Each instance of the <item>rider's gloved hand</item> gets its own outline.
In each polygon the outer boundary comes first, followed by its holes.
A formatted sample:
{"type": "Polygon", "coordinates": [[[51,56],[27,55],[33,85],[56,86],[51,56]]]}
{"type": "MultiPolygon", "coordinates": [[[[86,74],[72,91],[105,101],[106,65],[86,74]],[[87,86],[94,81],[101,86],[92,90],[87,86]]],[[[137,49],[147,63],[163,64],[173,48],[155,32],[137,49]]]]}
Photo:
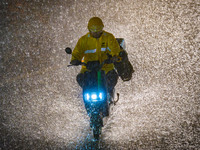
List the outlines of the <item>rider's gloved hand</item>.
{"type": "Polygon", "coordinates": [[[112,58],[112,62],[114,62],[118,61],[118,57],[117,56],[113,56],[112,58]]]}
{"type": "Polygon", "coordinates": [[[73,60],[69,63],[72,65],[73,65],[77,66],[81,64],[81,61],[74,59],[76,60],[73,60]]]}
{"type": "Polygon", "coordinates": [[[113,57],[106,60],[105,61],[106,64],[110,64],[116,62],[118,59],[118,57],[114,56],[113,57]]]}
{"type": "Polygon", "coordinates": [[[113,63],[111,59],[106,59],[105,62],[105,64],[109,64],[113,63]]]}

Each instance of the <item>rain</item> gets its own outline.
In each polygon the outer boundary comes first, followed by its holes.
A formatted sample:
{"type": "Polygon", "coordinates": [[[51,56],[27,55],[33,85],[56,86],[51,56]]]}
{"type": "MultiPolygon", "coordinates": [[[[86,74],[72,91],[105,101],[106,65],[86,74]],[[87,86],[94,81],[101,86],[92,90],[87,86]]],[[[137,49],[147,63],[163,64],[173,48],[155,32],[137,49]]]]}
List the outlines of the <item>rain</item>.
{"type": "Polygon", "coordinates": [[[98,149],[122,150],[135,149],[164,149],[168,150],[175,149],[200,149],[200,47],[199,43],[200,39],[199,29],[200,25],[200,0],[194,0],[80,0],[0,0],[0,11],[0,150],[37,150],[50,149],[60,150],[83,149],[94,149],[91,144],[92,134],[89,124],[89,118],[84,107],[81,90],[76,81],[76,75],[80,72],[80,67],[66,67],[70,62],[71,57],[64,52],[66,47],[74,48],[79,38],[88,32],[87,23],[91,17],[98,16],[104,21],[104,30],[111,33],[117,38],[124,38],[129,59],[135,71],[130,81],[124,82],[119,78],[115,91],[120,94],[119,101],[112,109],[110,115],[106,120],[102,133],[98,149]]]}

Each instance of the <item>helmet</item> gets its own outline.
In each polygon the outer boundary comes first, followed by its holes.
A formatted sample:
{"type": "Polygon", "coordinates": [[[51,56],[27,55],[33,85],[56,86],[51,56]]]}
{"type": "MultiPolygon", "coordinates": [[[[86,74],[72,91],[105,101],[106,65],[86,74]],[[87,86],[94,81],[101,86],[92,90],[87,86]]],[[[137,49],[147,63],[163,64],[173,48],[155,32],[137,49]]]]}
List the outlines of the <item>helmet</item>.
{"type": "Polygon", "coordinates": [[[88,25],[88,30],[93,32],[97,32],[102,30],[104,26],[102,20],[98,17],[93,17],[89,20],[88,25]]]}

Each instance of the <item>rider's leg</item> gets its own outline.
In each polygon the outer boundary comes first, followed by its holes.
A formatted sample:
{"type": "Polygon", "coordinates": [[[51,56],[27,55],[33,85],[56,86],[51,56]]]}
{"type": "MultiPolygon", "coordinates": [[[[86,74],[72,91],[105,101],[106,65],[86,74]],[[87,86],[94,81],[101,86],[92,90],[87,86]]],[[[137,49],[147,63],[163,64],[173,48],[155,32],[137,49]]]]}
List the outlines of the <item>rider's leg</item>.
{"type": "Polygon", "coordinates": [[[118,79],[118,75],[116,71],[114,69],[110,71],[106,74],[108,89],[108,91],[111,97],[115,96],[114,95],[114,91],[113,93],[114,88],[117,83],[118,79]]]}
{"type": "Polygon", "coordinates": [[[77,81],[80,87],[81,86],[83,89],[84,79],[84,74],[83,73],[79,73],[76,78],[77,81]]]}

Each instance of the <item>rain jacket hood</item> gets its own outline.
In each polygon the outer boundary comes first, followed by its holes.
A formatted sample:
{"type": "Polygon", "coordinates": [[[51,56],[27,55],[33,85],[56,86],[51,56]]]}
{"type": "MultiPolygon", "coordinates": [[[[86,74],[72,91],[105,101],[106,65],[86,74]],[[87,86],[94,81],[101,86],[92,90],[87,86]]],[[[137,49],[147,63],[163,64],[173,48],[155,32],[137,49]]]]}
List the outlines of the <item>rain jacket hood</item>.
{"type": "Polygon", "coordinates": [[[104,26],[103,22],[102,21],[99,17],[94,17],[90,19],[88,23],[88,30],[90,31],[97,32],[102,30],[104,26]]]}

